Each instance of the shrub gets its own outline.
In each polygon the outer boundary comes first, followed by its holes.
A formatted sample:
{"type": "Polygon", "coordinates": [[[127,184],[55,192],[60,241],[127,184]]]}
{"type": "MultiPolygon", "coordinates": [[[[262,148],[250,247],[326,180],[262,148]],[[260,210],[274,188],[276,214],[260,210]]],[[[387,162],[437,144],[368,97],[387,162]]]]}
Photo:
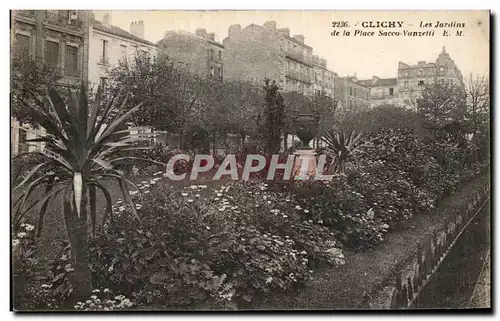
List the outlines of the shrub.
{"type": "Polygon", "coordinates": [[[269,191],[266,185],[233,183],[214,190],[202,185],[193,185],[180,191],[175,191],[160,184],[134,195],[142,206],[138,206],[142,224],[140,229],[130,220],[128,208],[120,201],[114,207],[114,214],[91,248],[92,266],[96,287],[106,287],[135,298],[139,305],[153,305],[161,303],[171,308],[192,307],[205,303],[231,308],[272,291],[286,290],[309,279],[311,270],[315,263],[338,265],[343,263],[343,255],[334,238],[325,227],[302,220],[296,202],[289,196],[286,202],[280,201],[287,198],[285,194],[269,191]]]}
{"type": "Polygon", "coordinates": [[[356,191],[353,187],[348,184],[347,176],[343,174],[334,175],[333,181],[327,183],[313,182],[303,182],[297,183],[292,187],[297,196],[301,205],[311,210],[303,210],[303,215],[311,222],[317,222],[326,226],[330,227],[338,239],[348,246],[354,249],[365,249],[370,248],[383,241],[383,235],[386,233],[389,226],[373,214],[378,210],[369,207],[364,196],[356,191]]]}

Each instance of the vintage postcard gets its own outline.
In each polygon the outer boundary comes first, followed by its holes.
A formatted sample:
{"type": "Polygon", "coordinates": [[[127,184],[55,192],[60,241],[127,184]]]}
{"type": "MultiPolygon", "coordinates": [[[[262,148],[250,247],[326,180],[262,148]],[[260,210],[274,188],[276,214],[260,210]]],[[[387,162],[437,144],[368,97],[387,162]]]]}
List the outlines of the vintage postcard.
{"type": "Polygon", "coordinates": [[[269,310],[490,309],[490,12],[480,11],[187,11],[11,10],[11,217],[12,311],[130,311],[269,310]]]}

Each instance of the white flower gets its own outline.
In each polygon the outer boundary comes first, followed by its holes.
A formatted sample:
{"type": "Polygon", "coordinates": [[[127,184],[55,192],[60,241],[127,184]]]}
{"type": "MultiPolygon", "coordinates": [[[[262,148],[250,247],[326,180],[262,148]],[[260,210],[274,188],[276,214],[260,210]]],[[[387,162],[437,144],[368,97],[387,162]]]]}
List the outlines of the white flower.
{"type": "Polygon", "coordinates": [[[96,295],[92,295],[91,298],[91,299],[96,300],[97,298],[97,296],[96,295]]]}
{"type": "Polygon", "coordinates": [[[107,288],[106,288],[102,291],[105,293],[109,292],[111,291],[107,288]]]}
{"type": "Polygon", "coordinates": [[[108,272],[112,272],[113,270],[113,266],[111,266],[108,268],[108,272]]]}
{"type": "Polygon", "coordinates": [[[214,198],[215,201],[218,201],[219,199],[219,197],[214,198]]]}
{"type": "Polygon", "coordinates": [[[207,228],[205,229],[210,230],[210,227],[208,226],[205,227],[207,228]]]}
{"type": "Polygon", "coordinates": [[[299,210],[303,209],[298,205],[296,205],[295,209],[299,210]]]}
{"type": "Polygon", "coordinates": [[[287,215],[283,215],[283,218],[287,218],[288,216],[287,215]]]}
{"type": "Polygon", "coordinates": [[[221,193],[217,193],[216,196],[221,197],[223,195],[221,193]]]}
{"type": "Polygon", "coordinates": [[[193,199],[189,199],[188,198],[187,202],[191,203],[195,201],[193,199]]]}
{"type": "Polygon", "coordinates": [[[143,206],[141,204],[137,204],[135,205],[136,209],[141,209],[143,206]]]}
{"type": "Polygon", "coordinates": [[[323,224],[325,222],[323,220],[319,220],[318,223],[319,224],[323,224]]]}
{"type": "Polygon", "coordinates": [[[134,191],[129,191],[129,195],[131,195],[132,196],[137,194],[139,192],[136,190],[134,191]]]}
{"type": "Polygon", "coordinates": [[[150,192],[151,191],[148,190],[144,191],[144,194],[149,194],[150,192]]]}
{"type": "Polygon", "coordinates": [[[196,185],[192,185],[188,188],[195,190],[197,189],[197,186],[196,185]]]}
{"type": "Polygon", "coordinates": [[[200,196],[200,194],[195,194],[195,197],[199,198],[200,196]]]}
{"type": "Polygon", "coordinates": [[[25,227],[25,228],[27,231],[31,231],[34,230],[34,226],[30,224],[26,224],[25,227]]]}
{"type": "Polygon", "coordinates": [[[20,240],[18,239],[13,239],[12,242],[12,246],[14,246],[14,247],[20,244],[20,240]]]}
{"type": "Polygon", "coordinates": [[[51,285],[46,284],[42,284],[41,287],[44,288],[51,288],[51,285]]]}
{"type": "Polygon", "coordinates": [[[185,192],[181,193],[182,196],[188,196],[188,193],[183,193],[185,192]]]}
{"type": "Polygon", "coordinates": [[[205,185],[198,185],[199,188],[204,189],[208,187],[205,185]]]}
{"type": "Polygon", "coordinates": [[[98,293],[101,291],[99,289],[96,289],[92,290],[92,293],[98,293]]]}
{"type": "Polygon", "coordinates": [[[309,210],[305,209],[304,208],[304,213],[309,213],[309,210]]]}
{"type": "Polygon", "coordinates": [[[162,174],[162,171],[159,171],[155,173],[152,175],[155,176],[162,174]]]}
{"type": "Polygon", "coordinates": [[[265,282],[267,283],[265,284],[272,282],[273,278],[272,277],[268,277],[265,282]]]}
{"type": "Polygon", "coordinates": [[[18,234],[17,232],[17,237],[20,238],[22,238],[26,236],[26,233],[24,232],[19,232],[18,234]]]}
{"type": "Polygon", "coordinates": [[[271,201],[267,201],[268,205],[269,204],[273,203],[271,201]]]}
{"type": "Polygon", "coordinates": [[[121,206],[117,209],[120,211],[124,211],[125,209],[125,207],[123,206],[121,206]]]}
{"type": "Polygon", "coordinates": [[[388,224],[384,224],[381,226],[385,229],[388,229],[389,227],[389,225],[388,224]]]}

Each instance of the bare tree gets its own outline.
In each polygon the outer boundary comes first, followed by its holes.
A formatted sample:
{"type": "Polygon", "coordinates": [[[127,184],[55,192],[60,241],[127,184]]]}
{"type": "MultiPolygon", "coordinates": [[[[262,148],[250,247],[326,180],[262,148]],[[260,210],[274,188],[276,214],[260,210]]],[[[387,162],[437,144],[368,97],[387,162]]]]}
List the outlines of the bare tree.
{"type": "Polygon", "coordinates": [[[488,119],[489,107],[490,103],[489,92],[489,78],[484,75],[474,75],[470,74],[466,80],[467,106],[468,112],[471,117],[472,126],[473,132],[476,132],[479,123],[483,122],[485,118],[485,114],[488,119]]]}

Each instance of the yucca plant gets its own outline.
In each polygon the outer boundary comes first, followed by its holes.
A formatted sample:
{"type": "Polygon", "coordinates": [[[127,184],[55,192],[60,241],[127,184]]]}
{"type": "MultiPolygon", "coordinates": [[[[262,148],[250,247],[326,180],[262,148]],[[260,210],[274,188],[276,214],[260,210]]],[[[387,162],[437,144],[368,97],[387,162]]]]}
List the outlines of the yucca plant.
{"type": "Polygon", "coordinates": [[[89,294],[91,290],[91,277],[88,262],[88,239],[90,230],[95,236],[96,224],[96,198],[98,191],[103,194],[107,204],[105,219],[107,215],[112,215],[112,202],[110,192],[102,181],[107,180],[116,181],[135,218],[139,220],[136,210],[128,190],[128,184],[135,186],[119,171],[112,167],[115,162],[132,157],[120,157],[119,152],[132,149],[131,143],[136,139],[123,126],[127,119],[141,107],[139,105],[127,110],[127,95],[120,101],[120,95],[115,96],[107,102],[103,101],[101,88],[99,88],[92,108],[89,108],[88,98],[86,89],[82,82],[80,90],[76,92],[68,90],[66,99],[62,97],[56,88],[50,86],[47,91],[47,99],[35,98],[36,105],[27,104],[28,111],[46,131],[46,137],[30,140],[45,143],[44,151],[30,152],[40,158],[41,162],[32,168],[14,190],[24,189],[15,204],[17,208],[14,224],[18,224],[27,211],[35,205],[40,205],[38,232],[40,234],[46,209],[50,201],[55,199],[58,195],[62,196],[65,223],[71,247],[74,272],[72,278],[73,293],[70,302],[89,294]],[[24,206],[36,188],[45,188],[45,195],[30,206],[24,206]]]}
{"type": "Polygon", "coordinates": [[[332,130],[327,132],[321,139],[326,145],[324,148],[325,153],[332,157],[333,161],[332,160],[333,171],[339,173],[344,172],[346,163],[349,159],[356,158],[363,151],[359,148],[363,136],[362,132],[357,133],[355,130],[338,129],[340,130],[332,130]]]}

